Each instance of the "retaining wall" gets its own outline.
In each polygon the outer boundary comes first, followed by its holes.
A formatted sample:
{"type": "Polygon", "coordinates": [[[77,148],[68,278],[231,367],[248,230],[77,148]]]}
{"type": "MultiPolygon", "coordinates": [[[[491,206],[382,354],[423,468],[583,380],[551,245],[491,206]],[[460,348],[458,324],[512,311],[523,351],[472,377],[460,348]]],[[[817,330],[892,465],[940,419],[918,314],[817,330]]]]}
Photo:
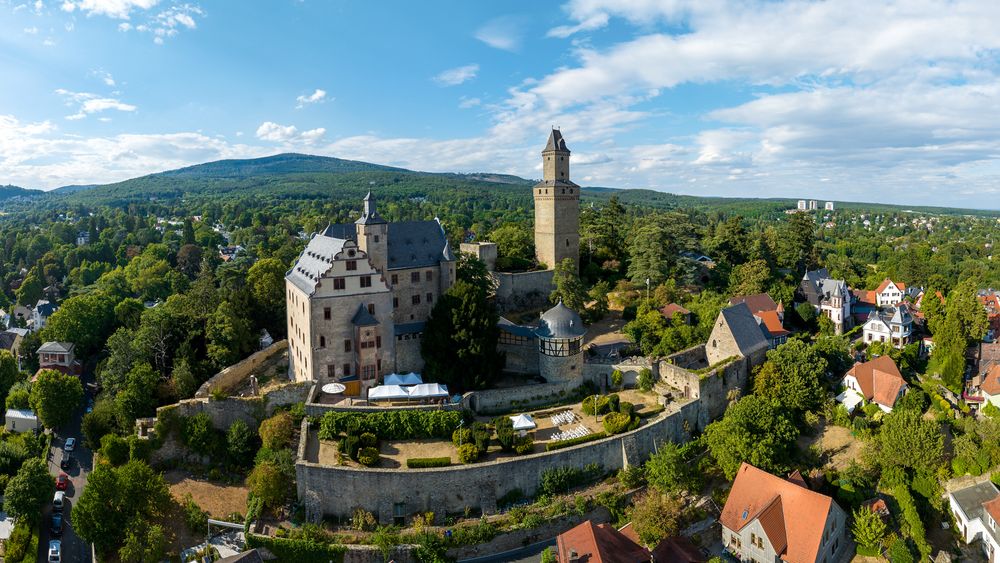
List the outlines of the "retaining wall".
{"type": "Polygon", "coordinates": [[[237,363],[225,368],[210,378],[201,385],[195,394],[195,398],[207,398],[214,391],[228,392],[246,379],[274,356],[287,350],[288,344],[287,340],[282,340],[274,343],[270,346],[251,355],[237,363]]]}
{"type": "Polygon", "coordinates": [[[571,381],[528,385],[506,388],[492,389],[470,392],[462,399],[465,407],[479,414],[499,413],[521,408],[529,408],[535,405],[543,405],[570,394],[583,384],[583,379],[578,379],[571,381]]]}
{"type": "Polygon", "coordinates": [[[497,287],[495,293],[495,301],[498,308],[501,312],[527,309],[545,305],[553,288],[553,270],[536,271],[516,273],[494,272],[492,274],[497,282],[497,287]]]}
{"type": "Polygon", "coordinates": [[[408,517],[414,513],[431,511],[440,516],[462,512],[469,506],[479,508],[484,513],[495,512],[497,499],[518,488],[528,496],[536,494],[543,471],[561,467],[582,468],[589,464],[597,464],[610,473],[630,464],[643,463],[663,442],[685,442],[698,423],[700,409],[698,400],[675,405],[634,431],[565,449],[476,464],[426,469],[391,469],[326,466],[307,460],[308,419],[304,420],[296,465],[297,493],[309,511],[316,511],[326,515],[346,516],[359,506],[375,514],[381,523],[391,523],[395,514],[401,513],[408,517]]]}

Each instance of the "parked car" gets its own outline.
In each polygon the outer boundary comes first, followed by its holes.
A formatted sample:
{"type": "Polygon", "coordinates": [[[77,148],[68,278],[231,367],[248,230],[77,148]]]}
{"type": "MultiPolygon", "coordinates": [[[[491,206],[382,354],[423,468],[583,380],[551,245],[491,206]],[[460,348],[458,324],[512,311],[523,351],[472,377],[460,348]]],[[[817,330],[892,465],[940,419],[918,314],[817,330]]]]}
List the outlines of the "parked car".
{"type": "Polygon", "coordinates": [[[52,506],[53,504],[53,510],[59,512],[63,510],[64,506],[65,492],[63,491],[57,491],[54,496],[52,506]]]}
{"type": "Polygon", "coordinates": [[[65,452],[70,452],[74,451],[76,442],[76,438],[71,437],[66,439],[65,443],[63,448],[65,452]]]}
{"type": "Polygon", "coordinates": [[[73,459],[72,455],[68,453],[64,453],[61,459],[60,464],[61,469],[68,469],[71,467],[73,459]]]}
{"type": "Polygon", "coordinates": [[[48,562],[51,563],[61,563],[61,540],[51,540],[49,543],[48,562]]]}
{"type": "Polygon", "coordinates": [[[69,477],[64,473],[60,473],[56,478],[55,482],[55,486],[57,490],[61,491],[65,491],[68,487],[69,481],[69,477]]]}
{"type": "Polygon", "coordinates": [[[52,514],[50,531],[52,535],[57,537],[62,535],[63,527],[63,523],[62,514],[57,513],[52,514]]]}

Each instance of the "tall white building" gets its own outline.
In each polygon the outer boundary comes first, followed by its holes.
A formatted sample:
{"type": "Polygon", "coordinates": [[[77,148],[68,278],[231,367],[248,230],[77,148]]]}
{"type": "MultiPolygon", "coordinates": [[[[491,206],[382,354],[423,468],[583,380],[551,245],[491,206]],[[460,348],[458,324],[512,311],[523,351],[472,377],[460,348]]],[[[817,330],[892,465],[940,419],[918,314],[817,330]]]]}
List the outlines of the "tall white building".
{"type": "Polygon", "coordinates": [[[808,204],[808,209],[811,210],[817,210],[818,206],[818,204],[816,200],[810,200],[808,204]]]}
{"type": "Polygon", "coordinates": [[[834,211],[834,202],[830,201],[825,202],[825,210],[830,211],[834,211]]]}
{"type": "Polygon", "coordinates": [[[803,211],[807,210],[807,201],[805,200],[798,200],[798,202],[797,209],[803,211]]]}

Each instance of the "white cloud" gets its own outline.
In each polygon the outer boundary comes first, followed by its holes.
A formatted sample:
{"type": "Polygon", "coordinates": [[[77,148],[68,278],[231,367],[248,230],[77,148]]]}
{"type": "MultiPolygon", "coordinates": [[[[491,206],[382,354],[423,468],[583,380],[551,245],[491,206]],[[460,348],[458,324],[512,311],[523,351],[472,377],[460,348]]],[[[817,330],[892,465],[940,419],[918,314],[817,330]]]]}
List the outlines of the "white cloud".
{"type": "Polygon", "coordinates": [[[75,92],[64,89],[58,89],[54,92],[65,99],[67,107],[68,106],[77,108],[77,113],[65,117],[69,120],[78,120],[83,119],[92,114],[99,113],[109,110],[113,110],[125,112],[133,112],[137,110],[136,106],[131,104],[125,103],[115,98],[104,97],[100,95],[86,92],[75,92]]]}
{"type": "Polygon", "coordinates": [[[480,98],[476,97],[469,97],[461,96],[458,105],[460,109],[467,109],[480,106],[482,102],[480,98]]]}
{"type": "Polygon", "coordinates": [[[27,27],[23,29],[24,34],[34,35],[38,33],[38,28],[34,26],[30,27],[27,27]]]}
{"type": "Polygon", "coordinates": [[[494,48],[509,51],[517,51],[520,47],[522,39],[523,29],[523,22],[518,18],[510,16],[505,16],[491,20],[477,30],[474,34],[475,38],[494,48]]]}
{"type": "Polygon", "coordinates": [[[281,143],[286,144],[303,144],[308,145],[313,144],[321,139],[325,134],[325,128],[316,128],[300,132],[294,125],[284,126],[273,122],[268,121],[262,123],[258,128],[256,132],[256,137],[261,140],[281,143]]]}
{"type": "Polygon", "coordinates": [[[112,74],[102,69],[95,69],[90,72],[90,76],[98,78],[102,82],[107,86],[112,87],[116,87],[116,82],[112,74]]]}
{"type": "Polygon", "coordinates": [[[306,95],[301,95],[296,98],[297,106],[296,104],[296,109],[300,109],[310,104],[326,102],[327,91],[317,88],[312,94],[306,95]]]}
{"type": "Polygon", "coordinates": [[[72,12],[78,9],[88,16],[101,15],[117,19],[128,19],[134,10],[148,10],[157,4],[159,0],[66,0],[61,7],[63,11],[72,12]]]}
{"type": "Polygon", "coordinates": [[[469,80],[473,79],[477,75],[479,68],[479,64],[469,64],[463,66],[457,67],[443,71],[434,77],[435,82],[444,86],[452,86],[459,85],[469,80]]]}
{"type": "Polygon", "coordinates": [[[117,29],[122,32],[136,31],[142,33],[150,33],[155,44],[163,44],[165,39],[175,37],[181,30],[192,30],[197,28],[197,19],[206,15],[199,5],[188,3],[176,3],[155,13],[151,10],[159,4],[158,0],[66,0],[61,7],[64,11],[73,12],[77,10],[88,16],[105,16],[113,19],[128,20],[119,22],[117,29]],[[133,18],[143,23],[132,23],[133,18]]]}

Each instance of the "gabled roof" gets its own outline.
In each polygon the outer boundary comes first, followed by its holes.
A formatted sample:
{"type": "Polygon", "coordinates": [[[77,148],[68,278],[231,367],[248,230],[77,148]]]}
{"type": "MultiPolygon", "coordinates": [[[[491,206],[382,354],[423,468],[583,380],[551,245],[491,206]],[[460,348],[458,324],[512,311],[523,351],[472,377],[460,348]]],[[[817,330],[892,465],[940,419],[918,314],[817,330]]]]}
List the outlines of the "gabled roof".
{"type": "Polygon", "coordinates": [[[994,364],[987,372],[980,388],[983,392],[992,395],[1000,395],[1000,364],[994,364]]]}
{"type": "Polygon", "coordinates": [[[0,333],[0,349],[4,349],[10,351],[13,349],[15,342],[18,337],[16,333],[5,331],[0,333]]]}
{"type": "Polygon", "coordinates": [[[771,310],[769,311],[759,311],[754,315],[759,321],[761,329],[765,331],[767,337],[772,338],[776,338],[787,335],[791,332],[784,328],[781,320],[778,315],[777,311],[771,310]]]}
{"type": "Polygon", "coordinates": [[[632,563],[649,562],[651,556],[648,550],[637,544],[622,533],[607,524],[594,525],[592,521],[588,520],[556,537],[560,563],[568,563],[571,553],[575,553],[579,560],[588,563],[632,563]]]}
{"type": "Polygon", "coordinates": [[[43,317],[47,317],[52,315],[58,307],[54,304],[47,300],[39,300],[36,304],[34,309],[36,313],[43,317]]]}
{"type": "Polygon", "coordinates": [[[682,315],[687,315],[691,312],[685,308],[677,303],[671,303],[661,308],[660,307],[659,311],[663,317],[668,319],[672,319],[674,315],[678,313],[682,315]]]}
{"type": "Polygon", "coordinates": [[[652,560],[657,563],[661,562],[668,563],[703,563],[706,559],[699,549],[686,537],[682,536],[676,536],[663,539],[652,552],[652,560]]]}
{"type": "Polygon", "coordinates": [[[849,370],[845,376],[853,376],[857,381],[866,400],[872,401],[890,408],[893,407],[900,392],[906,383],[892,358],[886,355],[863,363],[857,363],[849,370]]]}
{"type": "MultiPolygon", "coordinates": [[[[438,265],[442,261],[454,261],[455,257],[442,226],[438,219],[427,221],[389,222],[387,226],[387,269],[403,269],[438,265]]],[[[321,233],[325,236],[356,241],[357,235],[355,224],[331,224],[321,233]]]]}
{"type": "Polygon", "coordinates": [[[886,278],[879,286],[876,290],[876,293],[880,294],[886,290],[889,286],[891,284],[895,285],[900,292],[905,294],[906,287],[904,283],[898,282],[893,282],[890,278],[886,278]]]}
{"type": "Polygon", "coordinates": [[[561,134],[560,130],[553,128],[550,133],[548,140],[543,152],[560,151],[570,152],[561,134]]]}
{"type": "Polygon", "coordinates": [[[725,321],[742,356],[748,356],[757,351],[768,348],[768,343],[758,323],[746,304],[742,303],[721,309],[720,315],[725,321]]]}
{"type": "Polygon", "coordinates": [[[759,293],[757,294],[742,296],[735,296],[729,300],[729,305],[735,305],[741,303],[745,303],[752,313],[756,313],[760,311],[778,311],[778,306],[772,298],[766,293],[759,293]]]}
{"type": "Polygon", "coordinates": [[[50,341],[42,344],[36,351],[40,353],[69,353],[73,351],[74,347],[74,343],[64,342],[50,341]]]}
{"type": "Polygon", "coordinates": [[[772,545],[781,559],[790,563],[814,562],[817,558],[827,518],[834,504],[831,497],[818,493],[744,463],[739,470],[720,518],[721,524],[730,530],[738,532],[751,522],[759,520],[772,545]]]}
{"type": "Polygon", "coordinates": [[[352,320],[352,324],[356,326],[373,326],[379,324],[378,320],[370,313],[364,304],[360,304],[352,320]]]}
{"type": "Polygon", "coordinates": [[[311,295],[315,291],[317,283],[332,266],[335,256],[343,250],[348,241],[344,239],[331,237],[324,234],[316,234],[308,243],[293,266],[286,274],[286,278],[304,292],[311,295]]]}

